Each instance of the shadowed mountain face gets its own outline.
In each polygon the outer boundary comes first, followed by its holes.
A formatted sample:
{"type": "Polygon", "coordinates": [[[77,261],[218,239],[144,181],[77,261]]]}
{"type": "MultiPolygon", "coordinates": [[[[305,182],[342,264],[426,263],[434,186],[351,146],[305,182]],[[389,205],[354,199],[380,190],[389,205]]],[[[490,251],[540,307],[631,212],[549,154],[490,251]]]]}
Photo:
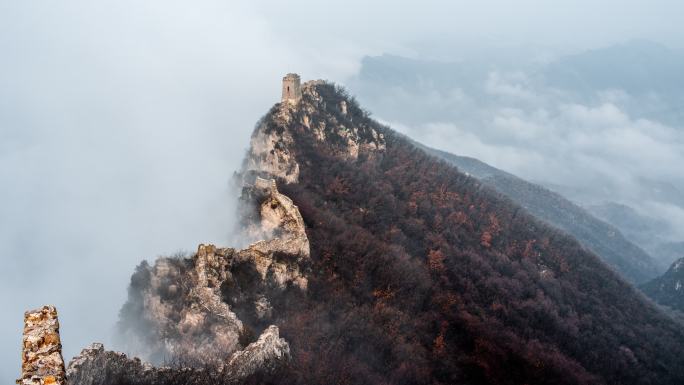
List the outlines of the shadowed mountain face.
{"type": "Polygon", "coordinates": [[[311,245],[311,267],[307,297],[276,310],[283,336],[291,343],[294,364],[283,383],[352,383],[677,383],[684,380],[684,367],[679,359],[684,350],[684,335],[680,327],[661,313],[594,255],[571,237],[533,218],[522,208],[451,165],[430,156],[403,137],[369,119],[344,93],[329,84],[317,83],[305,85],[302,102],[296,107],[277,107],[264,118],[254,137],[273,137],[272,147],[253,156],[265,160],[281,159],[288,167],[273,167],[271,161],[266,162],[280,180],[280,188],[300,209],[311,245]]]}
{"type": "Polygon", "coordinates": [[[674,262],[665,274],[641,286],[642,290],[655,301],[660,304],[684,313],[684,258],[680,258],[674,262]]]}
{"type": "Polygon", "coordinates": [[[631,282],[637,284],[648,281],[660,273],[655,260],[643,250],[626,239],[616,227],[596,218],[584,209],[566,199],[562,196],[543,187],[525,181],[515,176],[490,166],[473,158],[459,156],[425,147],[426,151],[456,166],[459,170],[467,173],[479,179],[485,184],[492,187],[526,209],[534,216],[574,236],[586,247],[601,257],[605,262],[631,282]]]}

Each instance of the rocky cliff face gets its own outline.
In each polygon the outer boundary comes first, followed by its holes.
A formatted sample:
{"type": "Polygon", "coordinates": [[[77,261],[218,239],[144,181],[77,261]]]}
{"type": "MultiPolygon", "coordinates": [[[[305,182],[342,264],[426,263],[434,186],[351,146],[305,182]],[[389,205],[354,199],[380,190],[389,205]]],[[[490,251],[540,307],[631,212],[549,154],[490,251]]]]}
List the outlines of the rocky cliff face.
{"type": "Polygon", "coordinates": [[[270,294],[292,287],[306,291],[307,281],[304,272],[310,251],[302,217],[291,200],[278,192],[275,181],[257,178],[254,184],[246,186],[243,193],[243,200],[252,200],[256,206],[256,220],[248,223],[248,232],[267,237],[241,250],[218,248],[212,245],[200,245],[196,254],[188,259],[161,258],[152,267],[142,266],[133,278],[134,289],[126,306],[135,308],[139,311],[130,311],[124,306],[122,324],[123,332],[136,334],[148,340],[152,331],[151,341],[157,341],[155,355],[180,356],[186,359],[205,361],[209,357],[225,357],[245,346],[239,339],[246,329],[236,312],[264,322],[270,318],[270,294]]]}
{"type": "Polygon", "coordinates": [[[277,370],[285,364],[290,358],[290,352],[289,345],[284,339],[279,337],[279,331],[277,327],[273,325],[267,328],[260,336],[257,341],[249,345],[244,349],[233,354],[225,368],[226,373],[229,378],[242,379],[246,378],[260,371],[273,372],[277,370]]]}
{"type": "Polygon", "coordinates": [[[287,364],[290,359],[289,344],[280,336],[277,326],[270,326],[261,335],[258,340],[250,344],[243,350],[235,352],[228,361],[215,366],[205,362],[203,366],[189,365],[182,367],[156,367],[137,358],[130,358],[119,352],[106,351],[102,344],[95,343],[85,349],[70,362],[66,373],[70,384],[83,385],[168,385],[172,384],[195,385],[204,385],[213,383],[230,384],[239,383],[258,373],[272,373],[287,364]]]}
{"type": "MultiPolygon", "coordinates": [[[[297,257],[298,262],[302,262],[310,257],[310,245],[306,234],[304,221],[299,211],[290,198],[278,192],[275,180],[256,177],[254,185],[243,189],[243,202],[257,202],[256,209],[252,216],[246,214],[244,221],[246,233],[261,240],[254,243],[247,249],[253,252],[257,251],[265,255],[272,255],[276,253],[283,253],[297,257]]],[[[277,263],[274,265],[271,258],[268,258],[257,264],[260,274],[265,278],[269,268],[274,268],[278,271],[286,272],[286,266],[277,263]]],[[[298,277],[289,277],[302,289],[306,288],[306,279],[298,273],[298,277]]],[[[280,286],[284,285],[288,278],[276,272],[278,281],[280,286]]]]}
{"type": "Polygon", "coordinates": [[[168,367],[156,368],[148,363],[142,361],[138,358],[129,359],[125,354],[105,350],[102,344],[95,343],[82,350],[80,354],[71,360],[67,372],[69,383],[83,385],[95,385],[115,383],[119,384],[154,384],[161,383],[179,373],[168,367]]]}
{"type": "Polygon", "coordinates": [[[349,97],[343,90],[321,81],[309,81],[302,86],[302,98],[298,104],[282,103],[277,105],[259,122],[251,140],[251,147],[244,166],[245,173],[278,178],[286,183],[296,183],[299,178],[300,166],[296,160],[297,155],[293,141],[293,131],[308,131],[318,143],[325,146],[330,152],[341,159],[355,160],[361,157],[377,157],[385,151],[385,140],[384,135],[368,123],[367,114],[354,103],[349,103],[349,97]]]}
{"type": "Polygon", "coordinates": [[[273,297],[287,290],[305,291],[307,287],[306,268],[310,256],[309,243],[300,213],[291,200],[277,190],[276,180],[257,178],[244,187],[242,199],[250,209],[246,210],[245,223],[246,236],[264,238],[240,250],[201,244],[191,257],[160,258],[151,266],[144,262],[137,269],[131,280],[128,302],[122,308],[119,329],[121,339],[128,342],[128,351],[158,363],[170,360],[175,367],[156,368],[137,359],[130,359],[121,353],[108,352],[100,345],[94,345],[75,357],[69,367],[69,384],[84,385],[107,384],[114,378],[125,383],[167,384],[170,378],[185,376],[189,384],[209,375],[231,382],[259,373],[272,372],[290,359],[288,342],[279,337],[278,327],[269,323],[274,320],[273,297]]]}

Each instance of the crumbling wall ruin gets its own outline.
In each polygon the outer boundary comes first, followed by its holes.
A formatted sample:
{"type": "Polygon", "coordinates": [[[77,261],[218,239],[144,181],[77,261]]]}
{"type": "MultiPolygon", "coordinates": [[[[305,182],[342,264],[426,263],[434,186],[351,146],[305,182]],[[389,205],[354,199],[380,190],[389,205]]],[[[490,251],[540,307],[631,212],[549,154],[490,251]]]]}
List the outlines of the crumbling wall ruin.
{"type": "Polygon", "coordinates": [[[62,347],[59,332],[59,325],[57,311],[54,306],[45,306],[41,308],[25,312],[22,345],[22,377],[15,382],[21,385],[66,385],[66,378],[64,362],[62,356],[62,347]]]}

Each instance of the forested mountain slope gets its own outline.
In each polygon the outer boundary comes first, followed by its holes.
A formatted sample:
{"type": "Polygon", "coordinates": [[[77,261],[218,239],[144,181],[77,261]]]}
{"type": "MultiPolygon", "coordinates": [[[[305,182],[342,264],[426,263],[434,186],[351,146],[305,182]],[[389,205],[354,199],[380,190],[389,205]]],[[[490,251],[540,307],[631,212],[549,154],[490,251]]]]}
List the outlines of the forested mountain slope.
{"type": "Polygon", "coordinates": [[[661,313],[599,259],[571,237],[539,221],[509,199],[428,154],[388,128],[373,122],[344,92],[325,82],[307,83],[301,103],[294,106],[277,105],[259,124],[252,141],[271,145],[251,153],[252,172],[278,177],[282,191],[300,208],[312,246],[308,295],[278,310],[281,331],[291,343],[294,361],[290,380],[303,383],[343,382],[358,383],[678,383],[684,379],[684,334],[680,327],[661,313]]]}
{"type": "Polygon", "coordinates": [[[585,246],[597,254],[608,264],[632,283],[639,284],[652,279],[660,273],[656,261],[645,251],[625,238],[617,228],[595,217],[590,213],[561,195],[546,188],[526,181],[511,174],[495,168],[473,158],[456,155],[419,145],[431,154],[439,157],[456,166],[461,170],[479,179],[485,184],[492,187],[526,209],[534,216],[553,225],[575,237],[585,246]]]}

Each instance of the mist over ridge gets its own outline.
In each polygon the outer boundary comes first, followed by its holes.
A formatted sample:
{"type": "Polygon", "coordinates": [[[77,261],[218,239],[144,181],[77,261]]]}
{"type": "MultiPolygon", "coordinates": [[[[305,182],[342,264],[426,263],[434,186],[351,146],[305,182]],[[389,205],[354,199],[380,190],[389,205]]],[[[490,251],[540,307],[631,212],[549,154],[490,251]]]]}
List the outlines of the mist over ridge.
{"type": "MultiPolygon", "coordinates": [[[[507,2],[489,0],[474,6],[465,2],[352,2],[331,4],[305,0],[288,3],[202,0],[190,6],[179,2],[127,0],[97,4],[85,1],[58,3],[6,2],[0,6],[0,229],[0,284],[3,291],[0,342],[0,378],[8,383],[17,377],[22,313],[47,302],[59,307],[66,360],[92,341],[108,342],[133,269],[142,260],[194,249],[202,242],[231,243],[235,192],[231,187],[230,176],[238,169],[256,121],[279,97],[279,81],[284,73],[296,71],[308,79],[325,78],[344,84],[375,116],[420,142],[461,155],[469,155],[563,193],[606,219],[645,216],[649,231],[633,231],[633,237],[646,235],[649,251],[666,248],[669,261],[679,254],[684,221],[682,165],[682,104],[676,89],[682,78],[673,69],[681,63],[681,4],[666,0],[627,3],[611,0],[598,6],[588,1],[549,2],[525,0],[512,9],[507,2]],[[661,64],[654,68],[629,58],[634,51],[661,64]],[[613,67],[630,60],[624,72],[596,70],[604,62],[613,67]],[[575,82],[577,68],[602,76],[575,82]],[[51,284],[34,287],[26,277],[45,277],[51,284]],[[397,65],[397,78],[391,78],[386,64],[397,65]],[[620,83],[636,71],[645,75],[620,83]],[[611,26],[606,26],[604,14],[612,14],[611,26]]],[[[621,227],[623,231],[636,223],[630,219],[621,227]]]]}
{"type": "Polygon", "coordinates": [[[597,49],[559,56],[544,63],[532,61],[516,63],[476,57],[456,62],[437,61],[386,55],[363,58],[360,73],[351,82],[358,90],[359,97],[380,118],[411,137],[430,146],[459,155],[470,156],[561,193],[621,229],[635,242],[661,259],[663,270],[676,258],[660,251],[664,246],[684,239],[684,179],[679,168],[684,161],[684,97],[676,91],[684,85],[684,78],[678,70],[684,63],[683,53],[649,41],[635,40],[597,49]],[[634,211],[631,217],[615,212],[621,207],[634,211]]]}

